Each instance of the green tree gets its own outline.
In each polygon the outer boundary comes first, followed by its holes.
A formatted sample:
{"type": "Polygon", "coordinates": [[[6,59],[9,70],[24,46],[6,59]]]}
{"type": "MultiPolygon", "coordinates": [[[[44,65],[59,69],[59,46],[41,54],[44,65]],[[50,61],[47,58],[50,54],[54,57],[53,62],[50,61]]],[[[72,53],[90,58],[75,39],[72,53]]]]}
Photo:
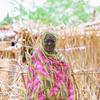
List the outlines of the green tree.
{"type": "MultiPolygon", "coordinates": [[[[38,7],[37,6],[36,10],[32,10],[28,9],[23,6],[23,1],[19,2],[18,2],[15,0],[13,1],[17,4],[16,11],[20,13],[16,16],[14,16],[15,20],[18,20],[22,18],[30,19],[34,21],[34,22],[38,22],[51,25],[59,25],[63,24],[68,25],[77,25],[82,23],[91,20],[92,16],[92,14],[91,10],[92,6],[89,5],[86,1],[87,0],[46,0],[46,2],[42,5],[44,6],[38,7]]],[[[100,13],[100,8],[98,7],[94,8],[96,9],[97,13],[100,13]]],[[[33,1],[33,6],[34,4],[33,8],[35,7],[34,0],[33,1]]]]}
{"type": "Polygon", "coordinates": [[[35,20],[38,20],[43,23],[51,24],[55,25],[64,24],[79,24],[83,22],[85,22],[90,19],[90,15],[91,16],[89,12],[90,5],[89,7],[88,3],[83,0],[47,0],[47,2],[40,8],[39,6],[37,9],[33,14],[33,17],[31,17],[35,20]]]}
{"type": "Polygon", "coordinates": [[[8,16],[10,15],[8,13],[5,18],[4,17],[3,21],[0,22],[1,25],[9,24],[13,23],[13,21],[12,17],[8,16]]]}

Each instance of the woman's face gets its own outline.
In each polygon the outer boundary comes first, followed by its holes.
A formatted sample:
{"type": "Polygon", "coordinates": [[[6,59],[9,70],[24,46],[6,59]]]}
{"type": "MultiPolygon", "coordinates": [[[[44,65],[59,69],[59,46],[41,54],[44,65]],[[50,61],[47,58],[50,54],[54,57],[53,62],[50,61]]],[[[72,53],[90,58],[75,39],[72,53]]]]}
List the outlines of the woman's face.
{"type": "Polygon", "coordinates": [[[45,37],[44,42],[44,49],[48,52],[53,52],[55,48],[56,41],[56,37],[55,36],[51,34],[47,34],[45,37]]]}

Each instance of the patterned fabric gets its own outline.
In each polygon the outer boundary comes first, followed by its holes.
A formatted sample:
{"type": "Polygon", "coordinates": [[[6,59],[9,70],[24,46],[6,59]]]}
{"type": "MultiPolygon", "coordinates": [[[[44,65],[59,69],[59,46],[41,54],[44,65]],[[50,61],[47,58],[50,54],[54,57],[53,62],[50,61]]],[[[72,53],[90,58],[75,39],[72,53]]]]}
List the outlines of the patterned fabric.
{"type": "Polygon", "coordinates": [[[69,68],[67,64],[66,64],[62,58],[62,57],[58,52],[54,51],[50,53],[46,52],[44,49],[44,39],[46,35],[46,32],[41,38],[42,38],[41,41],[40,49],[39,47],[33,54],[32,57],[32,66],[29,66],[28,71],[29,72],[28,75],[26,84],[27,92],[26,100],[74,100],[74,91],[72,83],[68,72],[69,68]]]}
{"type": "Polygon", "coordinates": [[[68,65],[62,61],[58,60],[60,59],[55,59],[51,57],[47,56],[44,55],[41,49],[38,49],[36,54],[35,52],[32,57],[32,60],[34,67],[32,67],[30,66],[28,70],[29,71],[29,75],[27,81],[27,85],[26,83],[27,89],[28,91],[26,100],[74,100],[74,92],[72,83],[69,77],[68,76],[68,72],[67,74],[68,69],[68,65]]]}

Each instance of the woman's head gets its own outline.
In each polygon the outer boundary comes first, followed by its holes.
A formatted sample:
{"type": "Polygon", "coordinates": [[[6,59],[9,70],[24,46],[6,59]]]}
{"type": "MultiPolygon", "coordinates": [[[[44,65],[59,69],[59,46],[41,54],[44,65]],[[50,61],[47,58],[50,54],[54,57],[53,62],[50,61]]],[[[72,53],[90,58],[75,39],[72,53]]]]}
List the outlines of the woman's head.
{"type": "Polygon", "coordinates": [[[49,52],[53,52],[55,48],[56,43],[56,39],[55,35],[50,33],[46,33],[43,40],[42,41],[43,43],[42,44],[45,51],[49,52]]]}

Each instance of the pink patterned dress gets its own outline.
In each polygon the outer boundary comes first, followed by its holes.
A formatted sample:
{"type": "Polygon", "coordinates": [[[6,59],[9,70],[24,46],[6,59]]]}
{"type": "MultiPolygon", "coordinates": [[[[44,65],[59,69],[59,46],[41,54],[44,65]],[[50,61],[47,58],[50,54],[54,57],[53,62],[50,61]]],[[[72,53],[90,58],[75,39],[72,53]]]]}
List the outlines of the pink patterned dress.
{"type": "Polygon", "coordinates": [[[26,100],[74,100],[74,91],[72,83],[70,77],[68,75],[68,69],[69,69],[68,65],[64,62],[54,57],[47,56],[43,53],[41,49],[39,48],[36,53],[35,52],[32,56],[32,60],[33,66],[30,66],[28,69],[28,75],[26,84],[27,92],[26,100]]]}

